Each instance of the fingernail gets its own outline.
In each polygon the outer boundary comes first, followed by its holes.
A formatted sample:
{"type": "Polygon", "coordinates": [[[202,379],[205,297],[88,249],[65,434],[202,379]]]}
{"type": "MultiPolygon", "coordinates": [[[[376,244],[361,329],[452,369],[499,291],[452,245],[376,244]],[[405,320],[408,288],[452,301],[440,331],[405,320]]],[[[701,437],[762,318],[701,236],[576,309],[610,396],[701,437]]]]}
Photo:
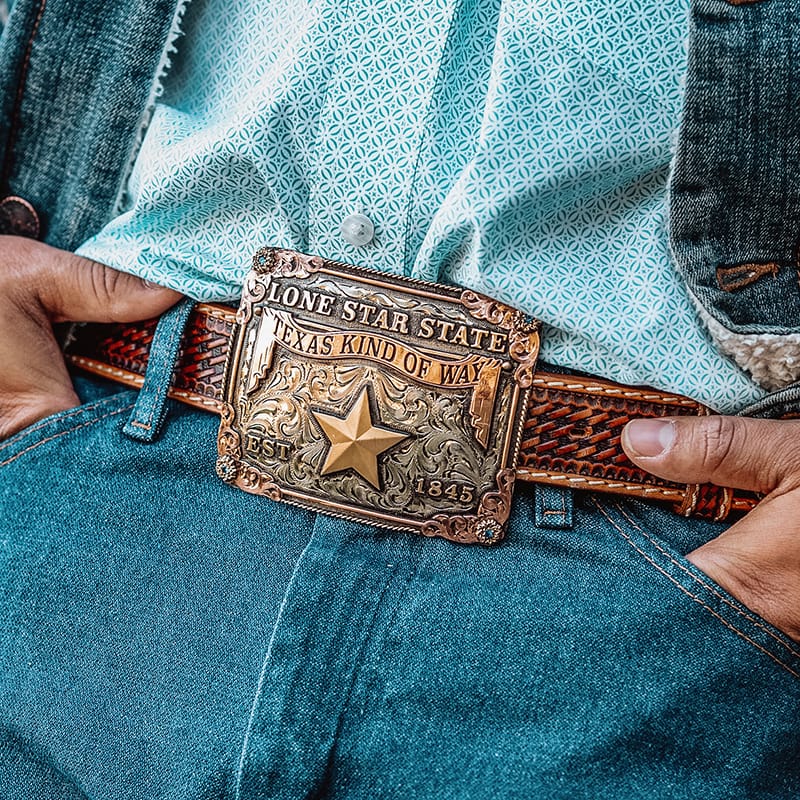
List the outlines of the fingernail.
{"type": "Polygon", "coordinates": [[[623,432],[623,447],[632,454],[644,457],[653,457],[661,455],[672,445],[675,437],[675,430],[673,422],[669,420],[651,419],[637,419],[628,423],[623,432]]]}
{"type": "Polygon", "coordinates": [[[140,277],[141,282],[143,283],[144,287],[150,290],[159,290],[163,288],[159,285],[148,280],[140,277]]]}

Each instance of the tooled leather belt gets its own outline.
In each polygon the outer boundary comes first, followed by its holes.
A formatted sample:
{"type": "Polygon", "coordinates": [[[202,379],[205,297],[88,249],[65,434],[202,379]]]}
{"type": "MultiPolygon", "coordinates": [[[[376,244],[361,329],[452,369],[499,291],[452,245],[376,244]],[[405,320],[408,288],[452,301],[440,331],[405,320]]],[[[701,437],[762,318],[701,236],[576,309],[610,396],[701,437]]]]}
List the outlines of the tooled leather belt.
{"type": "MultiPolygon", "coordinates": [[[[438,478],[409,465],[435,463],[435,452],[459,453],[466,445],[448,449],[446,408],[465,408],[470,401],[472,447],[481,458],[502,450],[513,437],[519,453],[502,455],[498,475],[511,464],[515,479],[671,502],[679,514],[724,519],[732,511],[749,511],[759,498],[715,485],[682,485],[659,479],[629,462],[619,441],[624,424],[632,418],[710,414],[706,407],[686,397],[642,387],[626,386],[595,378],[541,370],[529,371],[524,392],[502,376],[512,365],[499,351],[503,336],[521,353],[520,332],[509,328],[508,308],[474,293],[386,276],[287,251],[261,250],[254,259],[255,269],[246,283],[242,310],[211,304],[197,303],[188,321],[169,393],[173,399],[221,415],[219,476],[247,490],[345,516],[367,518],[390,527],[405,527],[402,518],[362,509],[370,504],[358,499],[372,492],[394,493],[393,505],[406,507],[417,532],[488,544],[501,536],[484,517],[494,515],[503,525],[508,511],[494,508],[504,491],[484,492],[477,526],[457,521],[476,518],[463,512],[442,524],[448,503],[474,505],[477,479],[467,479],[452,465],[438,478]],[[517,391],[524,400],[516,433],[496,446],[488,434],[501,426],[491,415],[493,405],[517,391]],[[310,473],[302,457],[323,477],[309,477],[309,488],[296,491],[276,477],[282,468],[268,457],[294,461],[297,471],[310,473]],[[431,418],[436,420],[429,438],[417,454],[412,443],[431,418]],[[295,400],[317,381],[318,388],[299,417],[295,400]],[[318,486],[335,479],[336,503],[326,501],[318,486]],[[419,345],[440,340],[452,346],[443,354],[419,345]],[[392,485],[392,473],[411,472],[400,490],[392,485]],[[391,422],[392,395],[398,397],[404,412],[391,422]],[[431,506],[412,518],[417,494],[431,506]],[[435,291],[450,292],[431,312],[435,291]],[[498,353],[474,352],[496,343],[498,353]],[[282,407],[288,417],[269,422],[282,407]],[[463,326],[458,320],[468,313],[472,324],[463,326]],[[389,456],[396,451],[400,469],[389,456]]],[[[64,353],[68,363],[135,388],[142,386],[157,320],[142,323],[76,326],[64,353]]],[[[471,426],[456,420],[454,431],[471,426]]]]}

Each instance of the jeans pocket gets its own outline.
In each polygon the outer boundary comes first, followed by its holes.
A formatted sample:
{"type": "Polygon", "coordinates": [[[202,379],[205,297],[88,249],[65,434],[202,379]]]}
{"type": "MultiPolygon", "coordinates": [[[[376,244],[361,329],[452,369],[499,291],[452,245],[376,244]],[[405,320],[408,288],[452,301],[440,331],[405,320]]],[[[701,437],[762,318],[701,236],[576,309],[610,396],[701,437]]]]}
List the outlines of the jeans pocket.
{"type": "Polygon", "coordinates": [[[80,388],[89,389],[89,381],[84,381],[85,385],[79,388],[79,394],[86,401],[76,407],[52,414],[26,427],[9,438],[0,442],[0,468],[4,468],[25,457],[36,457],[38,449],[61,438],[89,428],[103,420],[120,415],[132,407],[135,398],[135,392],[125,390],[109,394],[101,392],[99,397],[97,392],[81,392],[80,388]],[[87,399],[86,394],[88,393],[91,399],[87,399]]]}
{"type": "MultiPolygon", "coordinates": [[[[768,621],[746,606],[693,564],[672,544],[654,532],[652,520],[646,520],[638,514],[635,505],[626,503],[602,503],[595,501],[597,508],[615,530],[636,553],[663,579],[672,583],[675,589],[713,618],[728,635],[735,635],[800,680],[800,645],[768,621]]],[[[664,515],[672,513],[664,510],[664,515]]]]}

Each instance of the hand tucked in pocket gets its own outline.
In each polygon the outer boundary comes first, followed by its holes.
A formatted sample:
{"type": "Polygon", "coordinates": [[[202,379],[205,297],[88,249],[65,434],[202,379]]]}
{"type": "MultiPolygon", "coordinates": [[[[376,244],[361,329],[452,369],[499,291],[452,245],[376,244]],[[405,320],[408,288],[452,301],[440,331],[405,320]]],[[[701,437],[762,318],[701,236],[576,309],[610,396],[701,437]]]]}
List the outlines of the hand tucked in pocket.
{"type": "Polygon", "coordinates": [[[49,414],[71,408],[79,403],[51,327],[53,323],[68,321],[123,322],[142,320],[160,314],[180,299],[180,295],[170,290],[149,286],[137,277],[116,271],[100,264],[25,238],[0,235],[0,441],[49,414]]]}
{"type": "Polygon", "coordinates": [[[717,416],[697,418],[673,418],[657,420],[633,420],[623,431],[622,444],[629,458],[641,467],[662,478],[688,483],[712,482],[719,485],[765,493],[766,497],[757,507],[715,539],[688,554],[687,558],[739,600],[800,643],[800,422],[717,416]]]}

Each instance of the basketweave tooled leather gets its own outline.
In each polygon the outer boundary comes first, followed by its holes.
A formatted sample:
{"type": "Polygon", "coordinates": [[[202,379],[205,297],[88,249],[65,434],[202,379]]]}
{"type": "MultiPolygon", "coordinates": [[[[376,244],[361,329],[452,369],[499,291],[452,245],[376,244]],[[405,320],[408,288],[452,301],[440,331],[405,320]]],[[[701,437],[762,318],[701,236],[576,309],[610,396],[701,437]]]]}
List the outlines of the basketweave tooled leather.
{"type": "MultiPolygon", "coordinates": [[[[678,513],[722,520],[733,511],[748,511],[759,501],[756,495],[711,485],[685,485],[662,480],[636,467],[627,459],[620,442],[622,427],[633,418],[686,415],[701,416],[710,413],[707,408],[688,398],[643,387],[630,387],[590,377],[537,371],[533,383],[517,469],[517,478],[552,485],[605,492],[670,502],[678,513]]],[[[225,362],[236,319],[235,310],[226,306],[200,303],[194,309],[187,324],[169,396],[195,407],[219,414],[221,408],[225,362]]],[[[65,358],[71,365],[133,387],[142,386],[157,320],[107,325],[81,324],[72,327],[65,346],[65,358]]]]}

